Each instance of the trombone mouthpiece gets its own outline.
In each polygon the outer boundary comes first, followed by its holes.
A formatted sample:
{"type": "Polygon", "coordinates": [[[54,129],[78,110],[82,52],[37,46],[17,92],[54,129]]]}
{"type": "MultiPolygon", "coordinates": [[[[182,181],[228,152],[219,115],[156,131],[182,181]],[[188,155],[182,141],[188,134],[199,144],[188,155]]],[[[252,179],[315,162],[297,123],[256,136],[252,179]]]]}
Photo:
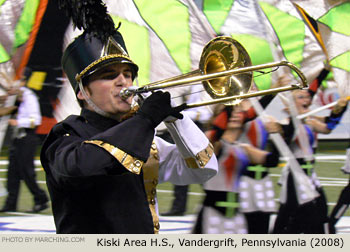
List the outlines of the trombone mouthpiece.
{"type": "Polygon", "coordinates": [[[124,100],[125,100],[131,96],[132,95],[130,91],[129,92],[128,88],[124,88],[120,90],[119,96],[124,100]]]}
{"type": "Polygon", "coordinates": [[[136,94],[136,92],[138,88],[136,87],[130,87],[128,88],[122,88],[119,94],[120,97],[124,100],[125,100],[130,97],[136,94]]]}

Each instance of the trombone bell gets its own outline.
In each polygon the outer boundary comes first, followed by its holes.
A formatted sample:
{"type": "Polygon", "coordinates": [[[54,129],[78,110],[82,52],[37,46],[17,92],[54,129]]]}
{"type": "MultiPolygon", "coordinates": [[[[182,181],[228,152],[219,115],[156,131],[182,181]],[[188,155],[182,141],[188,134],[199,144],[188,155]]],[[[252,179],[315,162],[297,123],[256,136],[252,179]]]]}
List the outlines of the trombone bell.
{"type": "MultiPolygon", "coordinates": [[[[211,74],[244,67],[251,66],[251,60],[246,50],[235,40],[230,37],[219,36],[213,39],[203,48],[203,50],[199,65],[200,73],[204,76],[211,74]]],[[[250,89],[252,84],[253,74],[252,72],[247,72],[234,75],[229,75],[208,80],[203,80],[202,83],[204,88],[209,95],[214,99],[247,93],[250,89]]]]}

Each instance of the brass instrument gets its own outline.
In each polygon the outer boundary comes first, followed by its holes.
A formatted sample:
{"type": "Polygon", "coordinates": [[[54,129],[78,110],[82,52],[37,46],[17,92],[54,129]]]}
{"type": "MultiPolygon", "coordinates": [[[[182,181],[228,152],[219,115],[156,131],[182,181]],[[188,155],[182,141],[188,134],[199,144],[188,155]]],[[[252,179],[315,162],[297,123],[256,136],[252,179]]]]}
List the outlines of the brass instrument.
{"type": "Polygon", "coordinates": [[[205,90],[213,99],[213,100],[190,104],[187,104],[186,108],[190,108],[221,103],[232,103],[232,101],[274,93],[297,89],[301,89],[307,87],[307,82],[303,73],[293,64],[287,61],[283,61],[252,66],[250,58],[248,54],[242,45],[231,37],[220,36],[211,40],[203,49],[198,69],[189,73],[164,80],[151,83],[141,87],[132,87],[121,90],[120,96],[125,99],[133,95],[177,86],[192,85],[197,82],[202,81],[205,90]],[[249,92],[252,85],[253,75],[253,71],[269,68],[277,67],[284,66],[291,68],[298,76],[301,83],[295,84],[288,86],[253,92],[249,92]]]}

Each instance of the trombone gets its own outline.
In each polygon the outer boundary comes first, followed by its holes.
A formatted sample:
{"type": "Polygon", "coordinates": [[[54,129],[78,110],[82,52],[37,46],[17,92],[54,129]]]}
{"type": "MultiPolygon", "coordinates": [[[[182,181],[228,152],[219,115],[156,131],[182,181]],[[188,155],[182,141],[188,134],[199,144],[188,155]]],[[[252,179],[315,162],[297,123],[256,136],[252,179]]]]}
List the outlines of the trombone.
{"type": "Polygon", "coordinates": [[[236,100],[292,90],[297,89],[301,89],[307,87],[307,81],[303,73],[293,64],[287,61],[276,62],[252,66],[250,58],[247,52],[239,42],[230,37],[220,36],[209,41],[203,49],[198,69],[189,73],[173,77],[168,79],[155,82],[146,85],[142,87],[132,87],[121,89],[120,96],[124,99],[134,95],[168,88],[187,85],[192,85],[197,82],[201,81],[206,92],[210,95],[213,100],[190,104],[186,104],[186,109],[202,106],[211,105],[219,103],[230,104],[236,100]],[[300,83],[294,84],[287,86],[253,92],[249,92],[252,85],[253,75],[253,71],[282,66],[288,67],[296,73],[300,79],[300,83]]]}

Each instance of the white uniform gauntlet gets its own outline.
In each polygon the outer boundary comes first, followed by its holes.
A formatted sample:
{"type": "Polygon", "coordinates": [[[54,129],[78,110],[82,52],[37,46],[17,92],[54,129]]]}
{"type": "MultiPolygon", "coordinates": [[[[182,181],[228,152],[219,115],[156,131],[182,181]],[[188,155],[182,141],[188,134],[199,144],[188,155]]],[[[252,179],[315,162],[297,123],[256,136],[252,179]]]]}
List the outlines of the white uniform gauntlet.
{"type": "Polygon", "coordinates": [[[177,120],[173,122],[166,122],[165,124],[171,135],[188,167],[193,168],[203,168],[209,161],[213,154],[213,147],[205,135],[184,112],[184,118],[181,120],[177,120]]]}

